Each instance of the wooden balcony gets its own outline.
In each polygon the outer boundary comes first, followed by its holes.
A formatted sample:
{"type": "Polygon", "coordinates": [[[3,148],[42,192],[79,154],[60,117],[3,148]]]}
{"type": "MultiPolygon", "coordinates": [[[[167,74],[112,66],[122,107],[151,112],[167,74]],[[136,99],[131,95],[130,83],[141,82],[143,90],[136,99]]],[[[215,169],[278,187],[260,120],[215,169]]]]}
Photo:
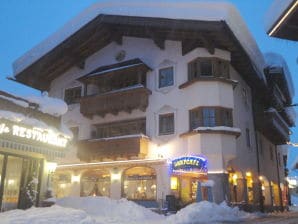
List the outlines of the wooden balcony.
{"type": "Polygon", "coordinates": [[[77,147],[78,145],[78,156],[81,160],[86,161],[90,161],[95,160],[99,161],[116,160],[125,160],[130,159],[143,158],[147,155],[148,149],[148,145],[149,139],[145,136],[140,134],[138,135],[130,135],[114,137],[97,139],[82,140],[78,142],[77,147]]]}
{"type": "Polygon", "coordinates": [[[139,86],[129,87],[101,94],[83,97],[80,101],[80,110],[83,115],[87,117],[91,117],[94,115],[98,115],[104,117],[107,113],[111,113],[115,115],[121,111],[125,111],[129,113],[134,109],[138,109],[142,111],[145,111],[148,105],[148,99],[151,92],[150,90],[141,85],[137,85],[139,86]]]}
{"type": "Polygon", "coordinates": [[[289,141],[290,130],[288,125],[283,118],[276,110],[272,109],[271,110],[265,111],[264,116],[263,123],[262,121],[263,127],[263,132],[266,137],[271,140],[274,144],[278,145],[287,144],[285,143],[289,141]]]}

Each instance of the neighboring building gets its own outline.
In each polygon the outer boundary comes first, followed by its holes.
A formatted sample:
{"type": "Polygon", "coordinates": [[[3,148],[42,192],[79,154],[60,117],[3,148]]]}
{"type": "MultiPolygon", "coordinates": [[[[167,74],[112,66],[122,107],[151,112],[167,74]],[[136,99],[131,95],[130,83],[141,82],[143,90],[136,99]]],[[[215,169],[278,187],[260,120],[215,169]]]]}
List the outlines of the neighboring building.
{"type": "Polygon", "coordinates": [[[73,154],[77,154],[81,162],[61,164],[56,171],[56,197],[70,196],[102,195],[117,199],[123,197],[153,206],[149,202],[163,203],[167,195],[173,194],[185,205],[199,198],[210,200],[209,187],[212,186],[212,195],[215,202],[228,201],[237,204],[245,204],[251,207],[262,207],[263,199],[267,207],[284,205],[280,186],[283,182],[284,165],[278,147],[289,141],[289,127],[294,124],[285,108],[292,100],[291,84],[282,71],[267,66],[262,55],[239,14],[232,5],[224,3],[185,2],[181,3],[147,3],[138,1],[99,3],[88,9],[48,39],[24,55],[14,63],[15,80],[41,90],[48,90],[51,96],[63,99],[69,104],[69,110],[62,121],[73,130],[77,145],[72,147],[73,154]]]}
{"type": "Polygon", "coordinates": [[[267,14],[266,27],[268,35],[274,37],[296,41],[298,41],[298,0],[275,0],[267,14]]]}
{"type": "Polygon", "coordinates": [[[13,209],[24,209],[35,205],[40,205],[40,203],[46,196],[46,192],[50,185],[50,176],[56,164],[52,162],[58,157],[63,157],[65,148],[68,142],[70,137],[60,130],[60,117],[52,115],[52,112],[59,113],[59,107],[67,108],[64,102],[58,99],[54,100],[47,97],[40,97],[43,103],[39,104],[39,97],[34,97],[29,100],[0,91],[0,204],[1,212],[13,209]],[[51,108],[51,104],[55,109],[51,108]]]}

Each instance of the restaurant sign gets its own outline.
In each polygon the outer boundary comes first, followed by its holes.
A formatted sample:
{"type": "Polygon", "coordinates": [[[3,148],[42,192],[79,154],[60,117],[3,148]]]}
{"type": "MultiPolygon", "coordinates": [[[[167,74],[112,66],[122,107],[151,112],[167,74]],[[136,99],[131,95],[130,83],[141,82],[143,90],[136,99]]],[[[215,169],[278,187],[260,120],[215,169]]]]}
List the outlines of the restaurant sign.
{"type": "Polygon", "coordinates": [[[30,128],[14,124],[11,124],[3,122],[1,123],[0,124],[0,136],[2,135],[6,135],[19,138],[30,140],[47,144],[59,147],[66,147],[67,144],[69,140],[69,137],[53,130],[34,127],[30,128]]]}
{"type": "Polygon", "coordinates": [[[207,172],[207,159],[203,157],[197,156],[188,156],[184,157],[180,157],[173,160],[172,161],[172,168],[173,172],[177,172],[181,171],[186,172],[195,172],[193,171],[202,172],[207,172]]]}

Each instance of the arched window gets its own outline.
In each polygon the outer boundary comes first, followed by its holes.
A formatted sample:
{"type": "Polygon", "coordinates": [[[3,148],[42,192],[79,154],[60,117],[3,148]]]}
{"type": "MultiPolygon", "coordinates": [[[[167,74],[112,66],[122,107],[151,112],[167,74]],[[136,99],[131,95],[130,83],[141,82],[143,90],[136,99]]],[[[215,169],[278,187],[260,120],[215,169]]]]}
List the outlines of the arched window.
{"type": "Polygon", "coordinates": [[[156,173],[154,169],[149,167],[139,166],[140,167],[135,167],[127,169],[123,174],[123,190],[122,197],[124,197],[131,200],[156,200],[156,173]]]}
{"type": "Polygon", "coordinates": [[[53,184],[55,196],[58,198],[62,198],[65,197],[70,196],[71,188],[71,174],[69,173],[62,173],[56,172],[53,177],[53,184]]]}
{"type": "Polygon", "coordinates": [[[110,187],[111,183],[110,178],[110,174],[108,171],[104,170],[89,170],[91,171],[86,171],[81,177],[81,191],[80,195],[83,196],[105,196],[109,197],[110,193],[110,187]]]}

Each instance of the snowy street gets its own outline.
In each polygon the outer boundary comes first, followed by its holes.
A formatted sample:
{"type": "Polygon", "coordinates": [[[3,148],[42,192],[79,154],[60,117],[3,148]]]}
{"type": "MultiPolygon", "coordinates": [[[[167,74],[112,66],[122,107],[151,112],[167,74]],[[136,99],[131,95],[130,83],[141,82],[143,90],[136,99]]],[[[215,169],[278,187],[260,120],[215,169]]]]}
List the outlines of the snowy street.
{"type": "Polygon", "coordinates": [[[268,217],[260,218],[256,218],[258,219],[242,222],[240,223],[245,224],[297,224],[298,222],[298,211],[293,211],[289,212],[286,212],[273,215],[269,215],[268,217]]]}

